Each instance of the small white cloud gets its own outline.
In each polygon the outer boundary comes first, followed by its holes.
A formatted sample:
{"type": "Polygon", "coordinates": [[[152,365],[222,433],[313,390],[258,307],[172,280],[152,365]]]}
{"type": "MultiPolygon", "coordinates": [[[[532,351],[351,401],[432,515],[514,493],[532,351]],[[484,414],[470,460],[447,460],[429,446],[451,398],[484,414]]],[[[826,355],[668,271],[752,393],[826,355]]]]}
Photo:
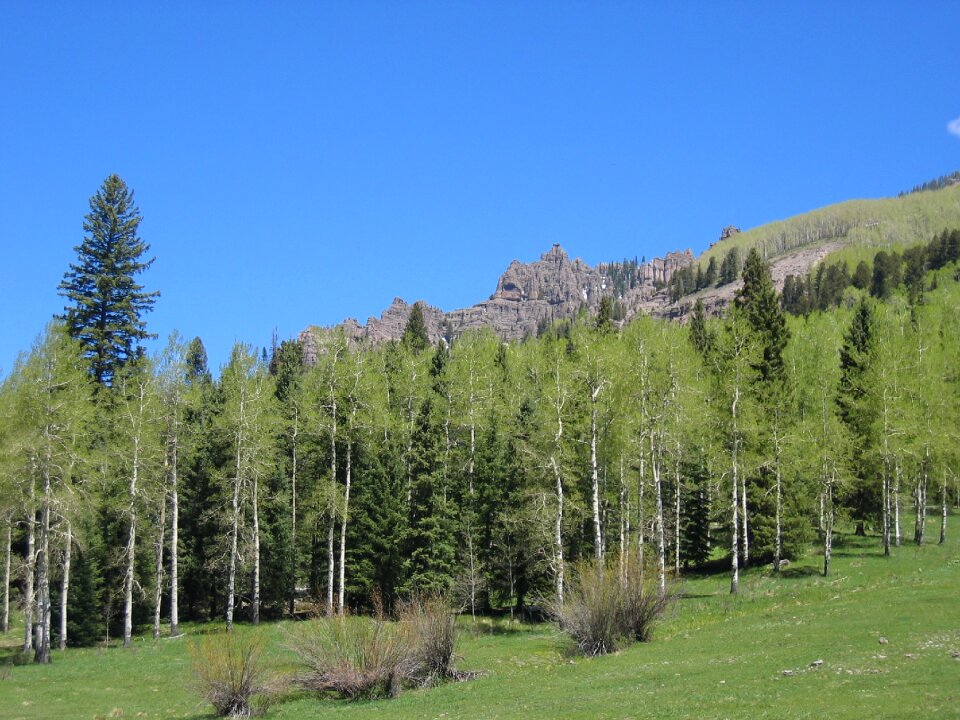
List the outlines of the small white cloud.
{"type": "Polygon", "coordinates": [[[960,116],[947,124],[947,129],[950,133],[960,137],[960,116]]]}

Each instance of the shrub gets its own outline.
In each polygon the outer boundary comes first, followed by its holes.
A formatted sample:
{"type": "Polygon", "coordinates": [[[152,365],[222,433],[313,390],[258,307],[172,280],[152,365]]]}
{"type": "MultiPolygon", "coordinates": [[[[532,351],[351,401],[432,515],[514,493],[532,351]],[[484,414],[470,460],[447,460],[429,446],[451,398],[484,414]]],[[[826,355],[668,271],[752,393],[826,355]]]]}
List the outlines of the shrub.
{"type": "Polygon", "coordinates": [[[296,677],[297,684],[312,692],[332,692],[349,699],[395,696],[399,691],[409,666],[408,641],[401,626],[386,620],[380,603],[376,602],[376,615],[372,618],[341,617],[322,619],[303,624],[294,635],[291,647],[306,670],[296,677]]]}
{"type": "Polygon", "coordinates": [[[577,650],[584,655],[591,656],[614,652],[636,641],[648,641],[655,622],[663,614],[670,600],[670,593],[661,596],[655,579],[647,579],[636,560],[622,565],[618,561],[607,563],[595,560],[582,562],[574,566],[564,601],[556,599],[546,602],[548,611],[562,632],[575,641],[577,650]]]}
{"type": "Polygon", "coordinates": [[[415,596],[398,605],[398,622],[388,621],[378,598],[374,599],[375,614],[372,618],[346,617],[323,619],[303,624],[295,633],[290,646],[306,670],[296,677],[297,684],[310,692],[333,692],[342,697],[352,699],[396,696],[404,686],[426,687],[446,679],[466,679],[467,675],[456,670],[454,665],[456,636],[455,614],[447,600],[439,596],[415,596]]]}
{"type": "Polygon", "coordinates": [[[270,688],[269,671],[264,660],[264,643],[260,634],[231,632],[206,635],[190,646],[191,663],[198,692],[214,706],[217,717],[251,717],[265,711],[269,703],[270,688]]]}
{"type": "Polygon", "coordinates": [[[416,595],[399,604],[398,612],[400,623],[406,626],[406,636],[410,639],[409,660],[406,666],[406,679],[422,686],[429,686],[446,679],[460,679],[461,675],[454,666],[457,629],[455,613],[449,600],[439,595],[416,595]]]}

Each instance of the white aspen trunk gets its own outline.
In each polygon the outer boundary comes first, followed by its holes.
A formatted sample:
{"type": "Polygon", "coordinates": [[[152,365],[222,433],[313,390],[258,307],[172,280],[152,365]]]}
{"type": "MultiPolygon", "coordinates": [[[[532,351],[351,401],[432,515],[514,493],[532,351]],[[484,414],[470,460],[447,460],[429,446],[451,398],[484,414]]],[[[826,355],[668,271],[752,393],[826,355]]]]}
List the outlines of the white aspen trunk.
{"type": "Polygon", "coordinates": [[[260,617],[260,594],[261,590],[260,575],[260,535],[259,512],[259,478],[257,472],[253,472],[252,482],[252,503],[253,563],[251,620],[253,625],[258,625],[260,617]]]}
{"type": "Polygon", "coordinates": [[[290,561],[290,592],[288,612],[291,617],[295,615],[295,609],[297,577],[297,479],[299,416],[299,409],[294,407],[294,422],[292,438],[292,462],[291,485],[291,538],[290,561]]]}
{"type": "Polygon", "coordinates": [[[774,560],[774,570],[779,574],[782,556],[782,479],[780,426],[779,410],[775,410],[774,444],[775,482],[775,537],[774,560]]]}
{"type": "Polygon", "coordinates": [[[890,555],[891,519],[891,499],[889,475],[889,461],[885,460],[882,479],[882,538],[884,553],[885,557],[890,555]]]}
{"type": "Polygon", "coordinates": [[[748,525],[746,473],[741,473],[741,504],[742,538],[743,560],[743,568],[746,569],[749,563],[749,546],[748,525]]]}
{"type": "Polygon", "coordinates": [[[638,558],[641,574],[643,571],[644,564],[645,540],[645,526],[646,520],[644,514],[644,504],[643,504],[645,485],[644,481],[645,473],[645,454],[643,450],[641,437],[638,486],[637,523],[638,543],[637,541],[638,558]]]}
{"type": "Polygon", "coordinates": [[[36,524],[34,502],[35,497],[34,476],[32,467],[30,480],[26,515],[27,535],[27,549],[24,567],[24,595],[23,599],[24,621],[24,638],[23,651],[28,652],[34,649],[33,630],[33,616],[35,601],[35,565],[36,561],[35,540],[35,528],[36,524]]]}
{"type": "Polygon", "coordinates": [[[66,528],[63,553],[61,587],[60,603],[59,636],[58,646],[61,651],[66,648],[68,639],[67,635],[68,607],[73,539],[72,534],[72,524],[66,520],[66,528]]]}
{"type": "Polygon", "coordinates": [[[620,458],[619,477],[620,481],[619,500],[619,569],[621,585],[626,585],[626,571],[628,560],[628,546],[627,539],[628,533],[629,511],[627,500],[627,488],[625,482],[623,456],[621,452],[620,458]]]}
{"type": "Polygon", "coordinates": [[[163,593],[162,583],[164,570],[163,561],[163,551],[165,540],[166,518],[166,498],[162,499],[158,531],[154,543],[155,557],[155,582],[154,597],[153,638],[159,640],[161,620],[161,605],[163,593]]]}
{"type": "Polygon", "coordinates": [[[346,540],[351,484],[352,460],[352,440],[348,437],[346,450],[344,501],[341,518],[340,554],[339,567],[339,587],[338,612],[341,618],[344,614],[345,604],[345,580],[346,540]]]}
{"type": "Polygon", "coordinates": [[[137,517],[135,507],[138,477],[139,457],[139,443],[135,441],[134,461],[129,488],[129,523],[127,544],[125,552],[127,561],[124,582],[123,646],[126,648],[130,647],[132,639],[132,610],[135,562],[136,526],[137,517]]]}
{"type": "Polygon", "coordinates": [[[675,466],[675,495],[674,518],[675,522],[674,533],[674,571],[679,576],[681,567],[681,554],[680,550],[681,542],[681,483],[680,460],[681,447],[678,441],[676,446],[677,458],[675,466]]]}
{"type": "Polygon", "coordinates": [[[50,459],[48,455],[46,466],[43,471],[43,499],[41,509],[39,547],[36,559],[37,586],[37,596],[39,611],[39,641],[35,650],[34,662],[47,664],[51,662],[50,652],[50,633],[51,625],[49,557],[50,541],[50,517],[52,488],[49,473],[50,459]]]}
{"type": "Polygon", "coordinates": [[[893,498],[893,517],[894,543],[896,547],[900,547],[902,540],[901,522],[900,513],[900,490],[902,470],[900,464],[899,457],[895,463],[894,485],[892,490],[893,498]]]}
{"type": "Polygon", "coordinates": [[[11,569],[12,537],[12,518],[9,514],[5,519],[6,529],[4,545],[5,545],[4,560],[3,583],[2,620],[0,620],[0,629],[4,635],[9,632],[10,616],[10,591],[11,569]]]}
{"type": "Polygon", "coordinates": [[[595,537],[595,556],[598,560],[603,558],[602,530],[599,503],[599,483],[597,463],[596,391],[592,391],[591,396],[591,436],[590,440],[591,458],[591,474],[592,508],[595,537]]]}
{"type": "Polygon", "coordinates": [[[738,515],[738,485],[739,481],[738,462],[738,448],[739,444],[738,429],[738,416],[739,386],[734,391],[734,398],[731,405],[733,425],[732,442],[732,462],[731,466],[732,474],[732,520],[731,525],[732,529],[731,548],[731,594],[737,594],[739,587],[739,573],[738,554],[739,550],[738,533],[739,520],[738,515]]]}
{"type": "Polygon", "coordinates": [[[929,447],[926,452],[926,456],[921,470],[918,476],[915,539],[917,545],[922,545],[925,533],[926,504],[927,498],[929,456],[929,447]]]}
{"type": "MultiPolygon", "coordinates": [[[[478,587],[476,553],[474,545],[473,526],[473,515],[475,507],[475,490],[474,486],[476,443],[475,439],[476,431],[474,417],[474,403],[475,399],[471,390],[469,401],[470,424],[469,430],[468,487],[469,509],[466,537],[468,548],[469,576],[469,598],[471,617],[475,622],[476,616],[476,599],[478,587]]],[[[471,384],[474,379],[471,373],[471,384]]]]}
{"type": "Polygon", "coordinates": [[[331,512],[328,530],[328,566],[327,589],[327,600],[326,615],[330,618],[334,613],[334,594],[335,572],[335,543],[334,543],[336,519],[335,514],[331,512]]]}
{"type": "Polygon", "coordinates": [[[776,466],[775,475],[775,543],[774,568],[776,572],[780,571],[782,555],[782,483],[781,470],[778,459],[776,466]]]}
{"type": "Polygon", "coordinates": [[[819,506],[819,513],[818,528],[822,534],[825,529],[825,503],[824,492],[825,491],[821,490],[818,500],[819,506]]]}
{"type": "Polygon", "coordinates": [[[227,632],[231,632],[233,628],[234,615],[239,523],[240,511],[240,495],[243,471],[242,462],[243,458],[242,451],[244,440],[243,432],[244,412],[244,400],[241,394],[239,413],[240,421],[236,439],[235,474],[231,503],[230,557],[229,561],[227,594],[226,625],[227,632]]]}
{"type": "Polygon", "coordinates": [[[169,598],[170,608],[170,637],[177,637],[179,633],[179,580],[178,563],[179,541],[179,507],[178,484],[178,457],[179,443],[178,432],[176,428],[172,440],[172,450],[170,484],[170,509],[171,513],[170,530],[170,594],[169,598]]]}
{"type": "Polygon", "coordinates": [[[824,577],[829,576],[832,551],[833,528],[834,518],[832,494],[833,480],[832,474],[823,494],[826,506],[825,513],[824,538],[824,553],[823,555],[824,565],[823,573],[824,577]]]}
{"type": "Polygon", "coordinates": [[[562,479],[558,464],[554,456],[551,456],[551,463],[555,476],[555,488],[557,503],[557,510],[555,519],[554,540],[555,549],[554,554],[555,576],[555,585],[558,602],[563,603],[564,593],[564,561],[562,537],[562,527],[564,503],[564,493],[562,479]]]}
{"type": "MultiPolygon", "coordinates": [[[[666,555],[665,540],[663,529],[663,498],[660,480],[660,460],[653,456],[650,463],[650,468],[653,472],[653,486],[656,499],[656,516],[654,520],[657,527],[657,584],[662,598],[667,590],[666,555]]],[[[654,445],[651,441],[651,450],[654,445]]]]}
{"type": "MultiPolygon", "coordinates": [[[[335,563],[334,545],[335,525],[337,512],[333,498],[335,494],[331,497],[330,522],[328,533],[328,562],[327,585],[327,599],[326,616],[331,617],[334,613],[334,597],[335,563]]],[[[337,405],[333,386],[331,384],[331,406],[332,410],[330,439],[331,475],[332,491],[336,489],[337,477],[337,456],[336,445],[337,423],[337,405]]],[[[410,491],[412,481],[408,480],[408,496],[410,491]]]]}
{"type": "MultiPolygon", "coordinates": [[[[943,479],[941,487],[941,522],[939,540],[938,544],[941,545],[945,544],[946,536],[946,527],[948,511],[947,490],[947,472],[945,468],[943,471],[943,479]]],[[[8,563],[9,561],[9,538],[8,540],[8,563]]],[[[8,527],[8,539],[9,537],[9,525],[8,527]]],[[[8,569],[7,574],[10,574],[8,569]]]]}

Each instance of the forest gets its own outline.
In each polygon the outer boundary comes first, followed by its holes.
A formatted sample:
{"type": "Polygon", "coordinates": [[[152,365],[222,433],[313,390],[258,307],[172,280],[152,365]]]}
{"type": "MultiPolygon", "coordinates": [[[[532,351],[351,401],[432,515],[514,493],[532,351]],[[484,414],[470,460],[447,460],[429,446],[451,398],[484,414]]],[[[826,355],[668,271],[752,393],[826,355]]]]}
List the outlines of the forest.
{"type": "MultiPolygon", "coordinates": [[[[287,340],[262,349],[238,343],[216,377],[200,340],[172,335],[156,356],[145,354],[146,316],[158,297],[134,279],[151,265],[132,191],[112,175],[91,200],[84,242],[59,288],[67,304],[0,386],[0,537],[3,543],[3,631],[18,607],[24,618],[23,649],[49,663],[51,647],[82,646],[117,637],[127,646],[139,628],[177,635],[180,622],[210,619],[254,624],[265,618],[366,611],[378,596],[389,606],[416,591],[448,593],[466,613],[537,617],[548,598],[563,598],[570,566],[581,558],[641,563],[663,589],[692,568],[723,563],[735,594],[743,568],[767,564],[775,574],[815,544],[828,576],[836,526],[878,537],[886,554],[902,543],[944,542],[949,507],[958,497],[960,302],[955,233],[927,239],[940,254],[912,251],[906,273],[886,274],[878,292],[874,267],[823,302],[780,297],[761,252],[750,250],[737,271],[744,284],[723,317],[707,317],[700,305],[686,324],[639,317],[622,323],[611,297],[595,315],[557,322],[535,338],[505,344],[491,332],[468,332],[450,344],[430,345],[419,306],[414,306],[401,341],[372,346],[350,342],[337,330],[318,331],[316,363],[307,366],[299,341],[287,340]]],[[[818,275],[789,285],[815,294],[818,275]]]]}

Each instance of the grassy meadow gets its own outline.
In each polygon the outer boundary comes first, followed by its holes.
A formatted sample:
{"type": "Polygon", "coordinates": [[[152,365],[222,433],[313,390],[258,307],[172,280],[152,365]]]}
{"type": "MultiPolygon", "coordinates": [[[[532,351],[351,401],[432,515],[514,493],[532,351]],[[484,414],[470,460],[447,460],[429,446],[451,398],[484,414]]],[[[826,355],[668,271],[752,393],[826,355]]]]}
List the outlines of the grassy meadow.
{"type": "MultiPolygon", "coordinates": [[[[548,626],[462,618],[459,668],[481,672],[480,678],[429,690],[409,691],[392,700],[348,702],[289,694],[269,710],[267,718],[852,718],[960,717],[960,543],[953,539],[943,546],[906,544],[884,559],[879,539],[843,535],[836,544],[831,578],[819,576],[819,558],[813,553],[774,578],[768,568],[753,568],[741,579],[741,595],[730,597],[726,573],[688,576],[680,587],[681,596],[650,641],[617,654],[593,659],[572,658],[564,650],[564,641],[548,626]]],[[[52,666],[15,665],[19,630],[3,637],[0,663],[0,717],[10,720],[48,718],[211,718],[211,708],[192,691],[189,645],[209,627],[186,626],[187,637],[155,641],[148,635],[137,639],[133,650],[111,647],[55,651],[52,666]]],[[[294,670],[293,658],[285,647],[286,623],[272,623],[255,630],[266,635],[270,660],[279,672],[294,670]]],[[[937,538],[938,522],[932,517],[927,535],[937,538]]]]}

